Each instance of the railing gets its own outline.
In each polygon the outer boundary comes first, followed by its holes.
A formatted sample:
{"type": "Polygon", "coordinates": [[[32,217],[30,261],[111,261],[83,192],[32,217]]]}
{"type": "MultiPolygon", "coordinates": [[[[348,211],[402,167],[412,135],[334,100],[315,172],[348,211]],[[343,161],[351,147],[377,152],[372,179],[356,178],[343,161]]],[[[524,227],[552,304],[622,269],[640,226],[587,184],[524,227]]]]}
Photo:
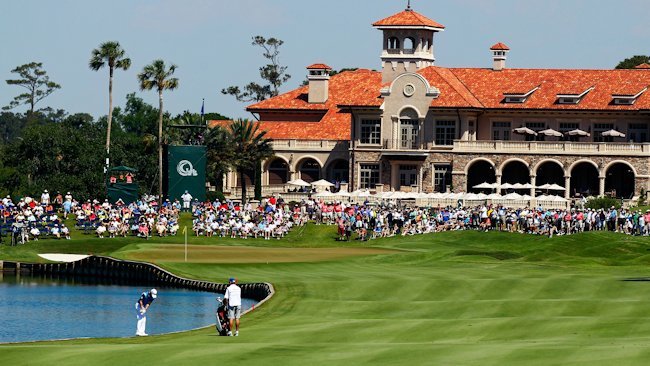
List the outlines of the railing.
{"type": "Polygon", "coordinates": [[[385,139],[383,142],[383,149],[402,150],[415,150],[420,149],[420,145],[417,140],[411,140],[389,139],[385,139]]]}
{"type": "Polygon", "coordinates": [[[342,149],[347,150],[349,147],[349,141],[323,140],[288,140],[273,140],[272,143],[273,148],[277,150],[291,149],[300,150],[332,150],[339,145],[342,149]]]}
{"type": "Polygon", "coordinates": [[[646,143],[619,143],[605,142],[599,143],[587,142],[583,143],[579,142],[553,142],[531,141],[466,141],[455,140],[453,148],[453,152],[491,152],[495,151],[502,152],[526,152],[570,154],[577,153],[583,154],[587,153],[611,155],[623,154],[628,155],[650,155],[650,144],[646,143]]]}
{"type": "Polygon", "coordinates": [[[392,55],[397,55],[401,54],[410,55],[415,54],[416,50],[417,49],[412,48],[406,49],[401,49],[397,48],[399,49],[387,49],[386,52],[387,54],[392,55]]]}

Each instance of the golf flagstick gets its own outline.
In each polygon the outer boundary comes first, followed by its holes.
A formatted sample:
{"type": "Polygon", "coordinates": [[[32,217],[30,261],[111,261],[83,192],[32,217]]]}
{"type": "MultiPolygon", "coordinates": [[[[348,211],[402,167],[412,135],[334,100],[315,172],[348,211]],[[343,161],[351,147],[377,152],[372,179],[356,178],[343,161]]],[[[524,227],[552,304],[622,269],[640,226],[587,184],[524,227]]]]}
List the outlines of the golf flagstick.
{"type": "Polygon", "coordinates": [[[184,243],[185,243],[184,252],[184,259],[186,263],[187,261],[187,226],[185,226],[183,231],[185,240],[184,243]]]}

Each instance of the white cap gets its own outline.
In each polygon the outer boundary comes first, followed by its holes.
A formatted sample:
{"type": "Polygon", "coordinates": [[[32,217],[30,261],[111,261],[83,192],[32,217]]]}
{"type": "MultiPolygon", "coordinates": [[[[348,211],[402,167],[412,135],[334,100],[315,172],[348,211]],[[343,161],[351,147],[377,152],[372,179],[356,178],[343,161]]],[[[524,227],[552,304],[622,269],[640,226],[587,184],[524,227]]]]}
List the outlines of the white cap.
{"type": "Polygon", "coordinates": [[[157,299],[157,291],[155,288],[150,290],[151,297],[155,299],[156,297],[157,299]]]}

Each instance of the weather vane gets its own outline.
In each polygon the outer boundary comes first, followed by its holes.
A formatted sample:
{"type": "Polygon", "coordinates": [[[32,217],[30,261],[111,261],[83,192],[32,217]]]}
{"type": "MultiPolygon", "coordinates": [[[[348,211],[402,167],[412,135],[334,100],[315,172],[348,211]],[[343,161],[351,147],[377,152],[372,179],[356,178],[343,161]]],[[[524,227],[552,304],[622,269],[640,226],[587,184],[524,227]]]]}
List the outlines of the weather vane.
{"type": "Polygon", "coordinates": [[[407,9],[411,9],[411,8],[410,4],[411,0],[407,0],[407,9]]]}

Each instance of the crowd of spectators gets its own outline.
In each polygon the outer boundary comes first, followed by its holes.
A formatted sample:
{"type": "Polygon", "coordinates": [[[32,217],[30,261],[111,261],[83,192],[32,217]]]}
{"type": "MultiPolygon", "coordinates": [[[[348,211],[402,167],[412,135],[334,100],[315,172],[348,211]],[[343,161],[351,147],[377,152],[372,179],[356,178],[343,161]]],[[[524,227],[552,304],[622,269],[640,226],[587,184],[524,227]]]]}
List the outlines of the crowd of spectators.
{"type": "Polygon", "coordinates": [[[650,235],[650,210],[643,212],[612,207],[608,209],[572,208],[566,209],[523,208],[517,209],[501,206],[483,205],[467,208],[435,208],[382,206],[368,205],[352,205],[339,207],[340,203],[327,206],[320,214],[324,222],[331,222],[331,212],[334,212],[334,219],[338,225],[339,240],[349,240],[354,232],[359,240],[364,240],[399,235],[411,235],[445,231],[468,230],[517,232],[552,237],[556,235],[569,235],[586,231],[599,231],[604,230],[620,232],[630,235],[646,236],[650,235]]]}
{"type": "Polygon", "coordinates": [[[78,202],[69,192],[64,195],[57,193],[52,200],[48,191],[44,191],[39,200],[27,197],[14,202],[9,195],[0,200],[0,231],[3,236],[11,234],[12,242],[25,242],[45,237],[70,239],[70,230],[63,221],[74,214],[75,229],[102,237],[134,236],[144,237],[176,235],[179,230],[179,216],[182,211],[192,212],[192,232],[197,236],[247,239],[251,238],[282,239],[293,229],[311,221],[320,224],[337,226],[339,240],[350,240],[355,233],[359,241],[401,235],[411,235],[460,230],[500,231],[515,232],[546,236],[569,235],[585,231],[604,230],[615,231],[631,235],[650,236],[650,210],[643,212],[616,208],[602,209],[576,208],[562,209],[526,208],[517,209],[496,205],[481,205],[473,207],[420,207],[390,203],[372,204],[355,204],[306,198],[298,203],[287,203],[280,197],[270,197],[257,204],[242,205],[229,200],[200,202],[187,193],[182,198],[183,202],[166,200],[159,206],[155,196],[145,196],[129,205],[119,201],[113,205],[107,201],[89,200],[78,202]]]}
{"type": "Polygon", "coordinates": [[[305,209],[305,202],[298,205],[289,205],[280,198],[271,197],[264,200],[258,205],[253,205],[249,203],[245,205],[240,205],[228,200],[222,202],[218,201],[193,204],[193,220],[192,229],[196,236],[241,238],[246,239],[250,238],[279,239],[287,235],[293,227],[305,225],[310,218],[305,209]]]}

